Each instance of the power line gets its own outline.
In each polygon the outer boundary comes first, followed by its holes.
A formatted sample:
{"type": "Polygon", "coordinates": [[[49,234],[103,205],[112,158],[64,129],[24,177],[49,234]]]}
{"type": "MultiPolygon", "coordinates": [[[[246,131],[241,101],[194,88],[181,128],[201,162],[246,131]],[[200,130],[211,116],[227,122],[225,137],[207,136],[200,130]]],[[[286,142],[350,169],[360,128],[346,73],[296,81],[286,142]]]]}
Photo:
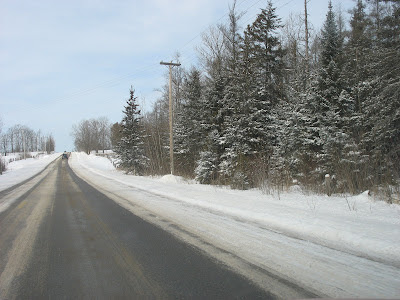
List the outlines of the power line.
{"type": "MultiPolygon", "coordinates": [[[[51,100],[53,104],[72,99],[80,96],[87,95],[96,90],[100,88],[106,87],[110,87],[115,86],[121,83],[125,79],[129,78],[141,72],[157,68],[157,64],[150,64],[139,68],[134,72],[128,73],[120,76],[113,79],[104,81],[96,84],[88,88],[76,91],[65,96],[51,100]]],[[[31,110],[37,110],[48,104],[38,105],[32,105],[28,107],[25,103],[23,108],[14,110],[16,111],[31,110]]],[[[202,31],[193,38],[183,45],[180,49],[182,50],[191,43],[199,37],[203,31],[202,31]]],[[[220,21],[230,13],[226,13],[219,18],[216,22],[220,21]]],[[[237,5],[239,6],[250,0],[243,0],[237,5]]],[[[191,54],[190,61],[195,57],[195,54],[191,54]]],[[[258,2],[262,0],[258,0],[258,2]]]]}
{"type": "MultiPolygon", "coordinates": [[[[199,37],[200,37],[203,32],[211,25],[209,23],[207,26],[203,27],[203,28],[200,33],[195,36],[182,46],[179,48],[182,49],[184,48],[191,43],[199,37]]],[[[213,24],[214,24],[220,21],[224,18],[229,15],[229,12],[227,12],[216,21],[213,22],[213,24]]],[[[248,1],[249,0],[243,0],[237,5],[239,6],[244,3],[248,1]]],[[[263,0],[258,0],[257,3],[261,1],[263,0]]]]}
{"type": "MultiPolygon", "coordinates": [[[[146,66],[140,67],[133,72],[117,77],[113,79],[104,81],[94,85],[89,88],[83,89],[66,95],[61,97],[48,100],[53,104],[63,102],[81,96],[87,95],[96,90],[106,87],[113,87],[119,85],[125,79],[132,77],[138,73],[154,69],[159,65],[154,63],[146,66]]],[[[16,109],[14,111],[38,110],[49,104],[45,103],[47,104],[35,105],[24,104],[24,108],[16,109]]]]}
{"type": "MultiPolygon", "coordinates": [[[[80,96],[87,95],[96,90],[100,88],[107,87],[111,87],[115,86],[119,84],[125,79],[129,78],[141,72],[142,72],[157,68],[157,64],[155,63],[138,68],[133,72],[122,75],[110,80],[108,80],[95,84],[89,88],[83,89],[59,98],[52,100],[52,103],[56,103],[72,99],[80,96]]],[[[185,48],[199,38],[206,28],[213,24],[217,23],[230,14],[227,12],[215,21],[207,26],[203,30],[180,47],[178,51],[183,54],[186,53],[185,48]]],[[[187,62],[191,62],[197,57],[196,53],[191,53],[188,57],[184,57],[183,61],[187,62]]],[[[257,0],[245,8],[244,11],[248,11],[263,0],[257,0]]],[[[35,105],[28,108],[25,105],[24,110],[31,109],[38,109],[42,106],[35,105]]],[[[239,7],[250,0],[242,0],[236,5],[239,7]]],[[[277,8],[280,9],[289,4],[295,0],[291,0],[277,8]]],[[[245,24],[256,16],[258,13],[246,20],[245,24]]],[[[277,0],[275,5],[281,1],[282,0],[277,0]]]]}
{"type": "MultiPolygon", "coordinates": [[[[242,23],[242,25],[247,24],[248,24],[249,21],[253,19],[254,21],[255,17],[260,13],[258,11],[255,15],[254,13],[250,18],[246,19],[246,21],[242,23]]],[[[286,6],[295,0],[291,0],[282,5],[278,7],[277,5],[276,7],[277,11],[278,10],[286,6]]],[[[283,0],[279,0],[275,2],[275,6],[276,5],[281,1],[283,0]]],[[[261,0],[258,1],[251,6],[254,7],[256,3],[263,1],[261,0]]]]}
{"type": "MultiPolygon", "coordinates": [[[[184,55],[187,52],[182,50],[188,46],[188,45],[192,43],[201,36],[203,32],[213,24],[216,24],[230,14],[228,12],[215,21],[204,27],[203,28],[199,34],[198,34],[187,42],[177,50],[174,50],[184,55]]],[[[252,8],[257,4],[264,0],[257,0],[251,4],[244,9],[243,10],[245,13],[252,8]]],[[[195,53],[191,53],[189,57],[190,58],[184,58],[180,61],[192,62],[197,55],[195,53]]],[[[239,7],[244,3],[248,1],[249,0],[244,0],[238,3],[236,7],[239,7]]],[[[283,0],[278,0],[277,3],[281,1],[283,0]]],[[[254,16],[250,17],[254,19],[254,16]]],[[[247,24],[247,20],[246,23],[244,24],[247,24]]]]}

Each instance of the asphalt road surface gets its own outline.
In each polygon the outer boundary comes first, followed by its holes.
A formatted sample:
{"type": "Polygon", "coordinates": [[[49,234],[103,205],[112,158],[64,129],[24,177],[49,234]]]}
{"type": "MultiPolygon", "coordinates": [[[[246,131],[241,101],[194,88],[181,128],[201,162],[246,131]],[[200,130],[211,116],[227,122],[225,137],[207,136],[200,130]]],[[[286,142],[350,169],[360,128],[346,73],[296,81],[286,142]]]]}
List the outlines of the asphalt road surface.
{"type": "Polygon", "coordinates": [[[18,199],[7,210],[0,214],[0,299],[152,299],[184,298],[195,299],[274,298],[271,294],[261,289],[195,248],[182,242],[160,228],[145,221],[123,208],[76,176],[69,167],[67,161],[59,159],[48,167],[46,171],[29,190],[18,196],[18,190],[24,187],[27,183],[0,194],[0,199],[15,194],[18,199]]]}

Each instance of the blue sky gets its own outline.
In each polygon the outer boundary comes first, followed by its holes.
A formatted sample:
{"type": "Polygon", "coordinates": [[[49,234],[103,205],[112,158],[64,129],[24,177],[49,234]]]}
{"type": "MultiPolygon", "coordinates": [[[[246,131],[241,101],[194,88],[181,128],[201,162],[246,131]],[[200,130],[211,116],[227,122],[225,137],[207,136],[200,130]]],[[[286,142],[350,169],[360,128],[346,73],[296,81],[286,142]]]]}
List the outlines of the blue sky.
{"type": "MultiPolygon", "coordinates": [[[[132,84],[145,109],[150,109],[151,105],[160,95],[156,90],[164,84],[164,77],[167,67],[158,65],[161,60],[170,61],[176,52],[180,52],[182,65],[188,68],[197,63],[195,47],[201,44],[201,35],[208,27],[225,21],[228,8],[232,0],[69,0],[0,0],[0,117],[4,124],[3,131],[14,124],[23,124],[33,129],[54,134],[57,151],[73,150],[73,140],[70,134],[72,126],[81,120],[106,116],[112,122],[120,121],[124,104],[129,95],[129,89],[132,84]]],[[[309,0],[309,19],[315,29],[319,29],[324,21],[329,0],[309,0]]],[[[247,12],[242,19],[243,26],[253,21],[260,8],[266,7],[267,0],[237,0],[238,10],[247,12]]],[[[284,22],[289,13],[302,13],[304,0],[273,0],[278,14],[284,22]]],[[[354,0],[334,0],[333,4],[342,6],[343,12],[354,6],[354,0]]]]}

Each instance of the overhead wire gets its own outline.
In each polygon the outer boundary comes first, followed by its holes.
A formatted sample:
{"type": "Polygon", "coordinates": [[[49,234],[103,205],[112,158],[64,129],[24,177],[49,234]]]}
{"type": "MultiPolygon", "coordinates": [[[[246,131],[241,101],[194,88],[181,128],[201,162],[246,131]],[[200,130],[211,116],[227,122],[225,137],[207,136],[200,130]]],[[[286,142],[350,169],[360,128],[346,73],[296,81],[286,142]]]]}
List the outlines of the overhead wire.
{"type": "MultiPolygon", "coordinates": [[[[133,72],[128,73],[110,80],[107,80],[94,85],[89,88],[83,89],[66,95],[61,97],[52,99],[50,105],[58,104],[58,103],[67,101],[73,98],[77,98],[78,97],[87,95],[96,90],[100,88],[108,87],[112,87],[116,86],[120,84],[122,80],[129,78],[141,72],[146,71],[153,69],[158,68],[158,63],[154,63],[141,67],[139,67],[133,72]]],[[[20,109],[14,109],[14,111],[23,111],[30,110],[28,111],[40,109],[45,105],[48,106],[49,104],[38,105],[36,104],[24,103],[20,109]]]]}
{"type": "MultiPolygon", "coordinates": [[[[52,104],[58,103],[82,96],[87,95],[96,90],[101,88],[108,87],[112,87],[121,84],[121,82],[141,72],[147,71],[159,68],[159,62],[157,62],[142,66],[137,68],[134,72],[130,72],[114,78],[109,80],[103,81],[93,85],[89,88],[83,89],[52,100],[51,101],[52,104]]],[[[181,54],[182,56],[181,62],[185,62],[185,64],[192,62],[197,58],[197,54],[193,50],[189,55],[185,55],[189,51],[182,51],[186,48],[196,40],[197,40],[210,24],[208,24],[202,31],[178,48],[177,52],[181,54]]],[[[246,12],[252,9],[252,8],[263,0],[257,0],[249,5],[243,10],[246,12]]],[[[41,108],[40,105],[34,105],[27,107],[26,103],[23,108],[23,110],[28,110],[41,108]]],[[[229,15],[229,12],[227,12],[211,24],[215,24],[219,22],[229,15]]],[[[242,0],[236,6],[239,7],[250,0],[242,0]]],[[[291,0],[277,8],[280,9],[289,4],[295,0],[291,0]]],[[[245,20],[245,24],[255,17],[258,13],[245,20]]],[[[281,1],[283,0],[277,0],[275,5],[281,1]]]]}
{"type": "MultiPolygon", "coordinates": [[[[207,26],[203,27],[203,30],[202,30],[194,37],[187,42],[182,46],[181,45],[180,49],[186,48],[185,47],[194,41],[199,37],[200,37],[203,32],[211,25],[209,23],[207,26]]],[[[229,12],[227,12],[216,21],[212,22],[215,23],[216,23],[220,21],[224,18],[229,15],[229,12]]],[[[237,5],[239,6],[248,1],[250,0],[243,0],[237,5]]],[[[257,2],[261,1],[262,0],[258,0],[257,2]]]]}
{"type": "MultiPolygon", "coordinates": [[[[193,62],[195,58],[197,58],[196,52],[192,51],[190,55],[190,59],[185,58],[185,50],[183,53],[182,50],[199,38],[206,29],[213,25],[217,24],[226,17],[229,16],[229,12],[226,12],[225,14],[218,19],[212,23],[207,25],[208,26],[203,27],[203,31],[202,29],[199,34],[198,34],[180,47],[178,51],[175,50],[175,52],[180,52],[178,53],[182,55],[183,58],[179,60],[182,64],[185,60],[187,62],[193,62]]],[[[253,7],[260,2],[266,0],[257,0],[242,10],[245,12],[252,8],[253,7]]],[[[244,0],[240,2],[239,2],[236,7],[240,8],[241,5],[248,1],[249,0],[244,0]]],[[[278,0],[278,2],[280,1],[282,0],[278,0]]]]}
{"type": "MultiPolygon", "coordinates": [[[[242,26],[248,24],[250,20],[254,20],[255,18],[259,13],[260,12],[258,12],[254,14],[243,22],[242,21],[242,26]]],[[[291,0],[282,5],[278,7],[277,5],[276,7],[277,11],[278,10],[284,7],[294,1],[295,0],[291,0]]],[[[283,0],[279,0],[274,3],[276,5],[283,0]]],[[[261,0],[257,1],[253,6],[259,2],[263,0],[261,0]]]]}
{"type": "MultiPolygon", "coordinates": [[[[246,13],[250,11],[252,9],[259,3],[266,0],[256,0],[256,1],[252,3],[247,7],[243,10],[245,14],[246,13]]],[[[257,9],[258,11],[254,14],[253,14],[243,22],[241,22],[241,26],[243,26],[243,27],[249,23],[249,21],[254,20],[255,18],[259,13],[259,8],[257,9]]],[[[189,62],[193,62],[195,57],[197,57],[196,53],[192,52],[190,55],[189,59],[187,58],[179,59],[182,64],[184,61],[189,62]]],[[[273,4],[277,7],[277,11],[278,10],[288,5],[294,1],[295,0],[291,0],[279,6],[276,6],[283,0],[278,0],[273,4]]],[[[197,35],[184,45],[181,49],[185,47],[201,36],[201,33],[197,35]]],[[[229,15],[229,13],[225,13],[224,15],[217,20],[214,24],[220,21],[225,17],[229,15]]],[[[245,2],[248,0],[244,0],[238,4],[238,7],[245,2]]],[[[178,52],[182,55],[184,53],[178,52]]]]}

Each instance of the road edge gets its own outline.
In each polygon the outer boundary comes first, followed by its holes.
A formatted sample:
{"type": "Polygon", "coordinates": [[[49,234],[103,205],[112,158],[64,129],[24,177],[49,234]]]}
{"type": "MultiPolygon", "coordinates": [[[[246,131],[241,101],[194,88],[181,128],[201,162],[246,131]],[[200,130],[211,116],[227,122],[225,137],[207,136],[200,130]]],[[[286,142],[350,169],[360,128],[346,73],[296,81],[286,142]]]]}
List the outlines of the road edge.
{"type": "Polygon", "coordinates": [[[83,175],[75,171],[68,163],[68,167],[73,174],[116,203],[136,216],[160,228],[185,243],[197,249],[203,253],[208,257],[223,265],[228,269],[245,278],[267,292],[277,296],[278,298],[291,299],[324,297],[328,297],[315,290],[307,289],[283,275],[261,267],[222,248],[213,245],[196,234],[191,232],[164,216],[158,216],[150,210],[137,204],[133,204],[128,200],[112,192],[108,191],[83,175]]]}

